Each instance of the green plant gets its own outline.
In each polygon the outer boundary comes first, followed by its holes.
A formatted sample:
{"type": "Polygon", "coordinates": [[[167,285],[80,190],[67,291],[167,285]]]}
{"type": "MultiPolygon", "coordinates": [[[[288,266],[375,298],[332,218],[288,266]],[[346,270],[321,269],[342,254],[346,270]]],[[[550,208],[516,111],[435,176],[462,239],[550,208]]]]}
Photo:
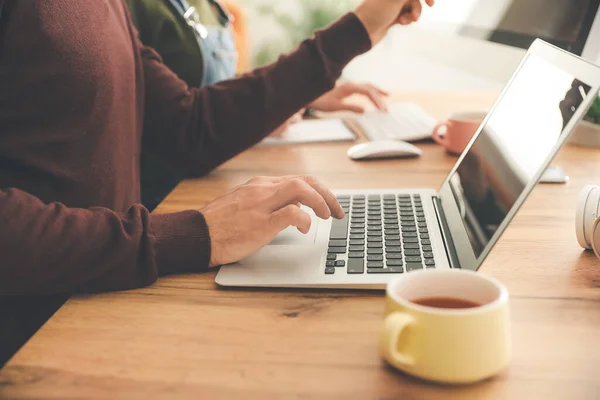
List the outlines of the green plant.
{"type": "Polygon", "coordinates": [[[340,0],[328,2],[321,0],[303,0],[297,3],[301,12],[294,14],[279,11],[276,7],[270,6],[261,6],[257,8],[258,13],[275,21],[280,28],[285,32],[284,36],[273,38],[256,51],[254,58],[254,62],[255,66],[261,66],[275,61],[280,54],[291,50],[297,46],[301,41],[308,37],[312,36],[315,30],[325,27],[349,10],[356,1],[354,0],[340,0]]]}
{"type": "Polygon", "coordinates": [[[590,122],[600,124],[600,96],[599,96],[592,105],[584,119],[590,122]]]}

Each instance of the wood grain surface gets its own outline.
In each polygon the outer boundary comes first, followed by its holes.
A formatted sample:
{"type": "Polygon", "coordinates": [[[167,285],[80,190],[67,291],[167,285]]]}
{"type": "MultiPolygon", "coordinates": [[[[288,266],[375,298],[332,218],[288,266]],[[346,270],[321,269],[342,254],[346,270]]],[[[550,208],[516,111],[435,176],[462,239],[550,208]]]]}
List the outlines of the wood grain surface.
{"type": "MultiPolygon", "coordinates": [[[[0,398],[99,398],[286,399],[600,399],[600,260],[578,247],[573,226],[577,194],[584,184],[600,182],[600,151],[567,146],[555,161],[572,177],[567,185],[538,185],[480,271],[499,278],[510,290],[514,358],[509,368],[497,377],[472,386],[443,386],[420,381],[388,368],[377,355],[376,342],[383,314],[383,293],[378,291],[314,290],[237,290],[216,288],[213,272],[166,277],[146,288],[124,292],[73,297],[0,372],[0,398]]],[[[434,144],[419,144],[425,154],[419,159],[354,163],[344,155],[349,143],[250,149],[202,179],[183,181],[158,209],[157,213],[200,207],[228,189],[257,175],[314,174],[332,188],[391,188],[438,187],[456,160],[434,144]]],[[[415,101],[438,118],[444,118],[450,111],[487,108],[495,96],[483,93],[406,93],[395,98],[415,101]]]]}

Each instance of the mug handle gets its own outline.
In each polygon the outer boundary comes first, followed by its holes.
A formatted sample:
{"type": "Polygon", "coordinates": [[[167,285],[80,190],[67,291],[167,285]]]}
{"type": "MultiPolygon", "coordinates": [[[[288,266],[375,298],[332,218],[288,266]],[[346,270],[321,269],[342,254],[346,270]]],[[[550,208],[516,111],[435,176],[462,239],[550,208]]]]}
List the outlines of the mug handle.
{"type": "Polygon", "coordinates": [[[391,361],[401,367],[406,367],[414,365],[415,361],[413,357],[409,356],[398,351],[398,340],[403,330],[415,323],[415,319],[409,314],[401,312],[395,312],[385,317],[382,333],[380,340],[380,350],[382,354],[387,360],[391,361]]]}
{"type": "Polygon", "coordinates": [[[447,136],[446,134],[442,135],[439,133],[442,128],[446,128],[446,132],[448,128],[447,122],[441,122],[443,123],[438,123],[435,127],[432,132],[432,137],[435,142],[445,147],[447,146],[447,136]]]}

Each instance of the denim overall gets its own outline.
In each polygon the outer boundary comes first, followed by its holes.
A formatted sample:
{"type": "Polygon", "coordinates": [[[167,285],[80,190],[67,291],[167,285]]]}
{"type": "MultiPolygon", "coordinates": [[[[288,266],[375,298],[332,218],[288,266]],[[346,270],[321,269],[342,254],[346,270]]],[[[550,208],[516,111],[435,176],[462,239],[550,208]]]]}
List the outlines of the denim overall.
{"type": "Polygon", "coordinates": [[[231,17],[219,3],[217,0],[209,0],[212,6],[216,8],[218,12],[218,19],[222,26],[209,26],[205,25],[200,22],[200,17],[195,7],[189,5],[186,0],[168,0],[179,13],[186,23],[194,32],[203,60],[203,66],[202,86],[213,84],[223,80],[230,79],[235,76],[237,61],[237,53],[235,47],[233,33],[231,27],[231,17]]]}
{"type": "MultiPolygon", "coordinates": [[[[172,5],[178,14],[193,31],[201,53],[203,62],[202,71],[201,86],[210,85],[220,81],[233,78],[236,72],[237,56],[231,24],[231,17],[216,0],[208,0],[218,11],[218,19],[222,26],[208,26],[201,23],[199,15],[195,7],[189,5],[186,0],[165,0],[172,5]]],[[[142,202],[151,211],[173,190],[183,177],[172,171],[164,171],[157,174],[155,180],[151,185],[150,193],[144,196],[142,202]]]]}

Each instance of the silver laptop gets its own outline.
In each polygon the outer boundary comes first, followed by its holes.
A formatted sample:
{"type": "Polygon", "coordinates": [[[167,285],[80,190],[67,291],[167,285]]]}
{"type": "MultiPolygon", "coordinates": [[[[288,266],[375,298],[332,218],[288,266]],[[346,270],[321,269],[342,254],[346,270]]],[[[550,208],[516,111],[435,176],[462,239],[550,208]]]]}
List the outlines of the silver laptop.
{"type": "Polygon", "coordinates": [[[271,243],[255,254],[237,263],[221,267],[215,281],[222,286],[360,288],[383,288],[390,279],[423,268],[447,269],[451,268],[478,269],[531,191],[544,171],[598,94],[600,83],[600,68],[539,40],[533,44],[475,135],[438,191],[431,189],[385,190],[352,190],[335,192],[346,213],[342,220],[320,220],[309,210],[313,218],[312,230],[304,236],[294,228],[286,229],[271,243]]]}

